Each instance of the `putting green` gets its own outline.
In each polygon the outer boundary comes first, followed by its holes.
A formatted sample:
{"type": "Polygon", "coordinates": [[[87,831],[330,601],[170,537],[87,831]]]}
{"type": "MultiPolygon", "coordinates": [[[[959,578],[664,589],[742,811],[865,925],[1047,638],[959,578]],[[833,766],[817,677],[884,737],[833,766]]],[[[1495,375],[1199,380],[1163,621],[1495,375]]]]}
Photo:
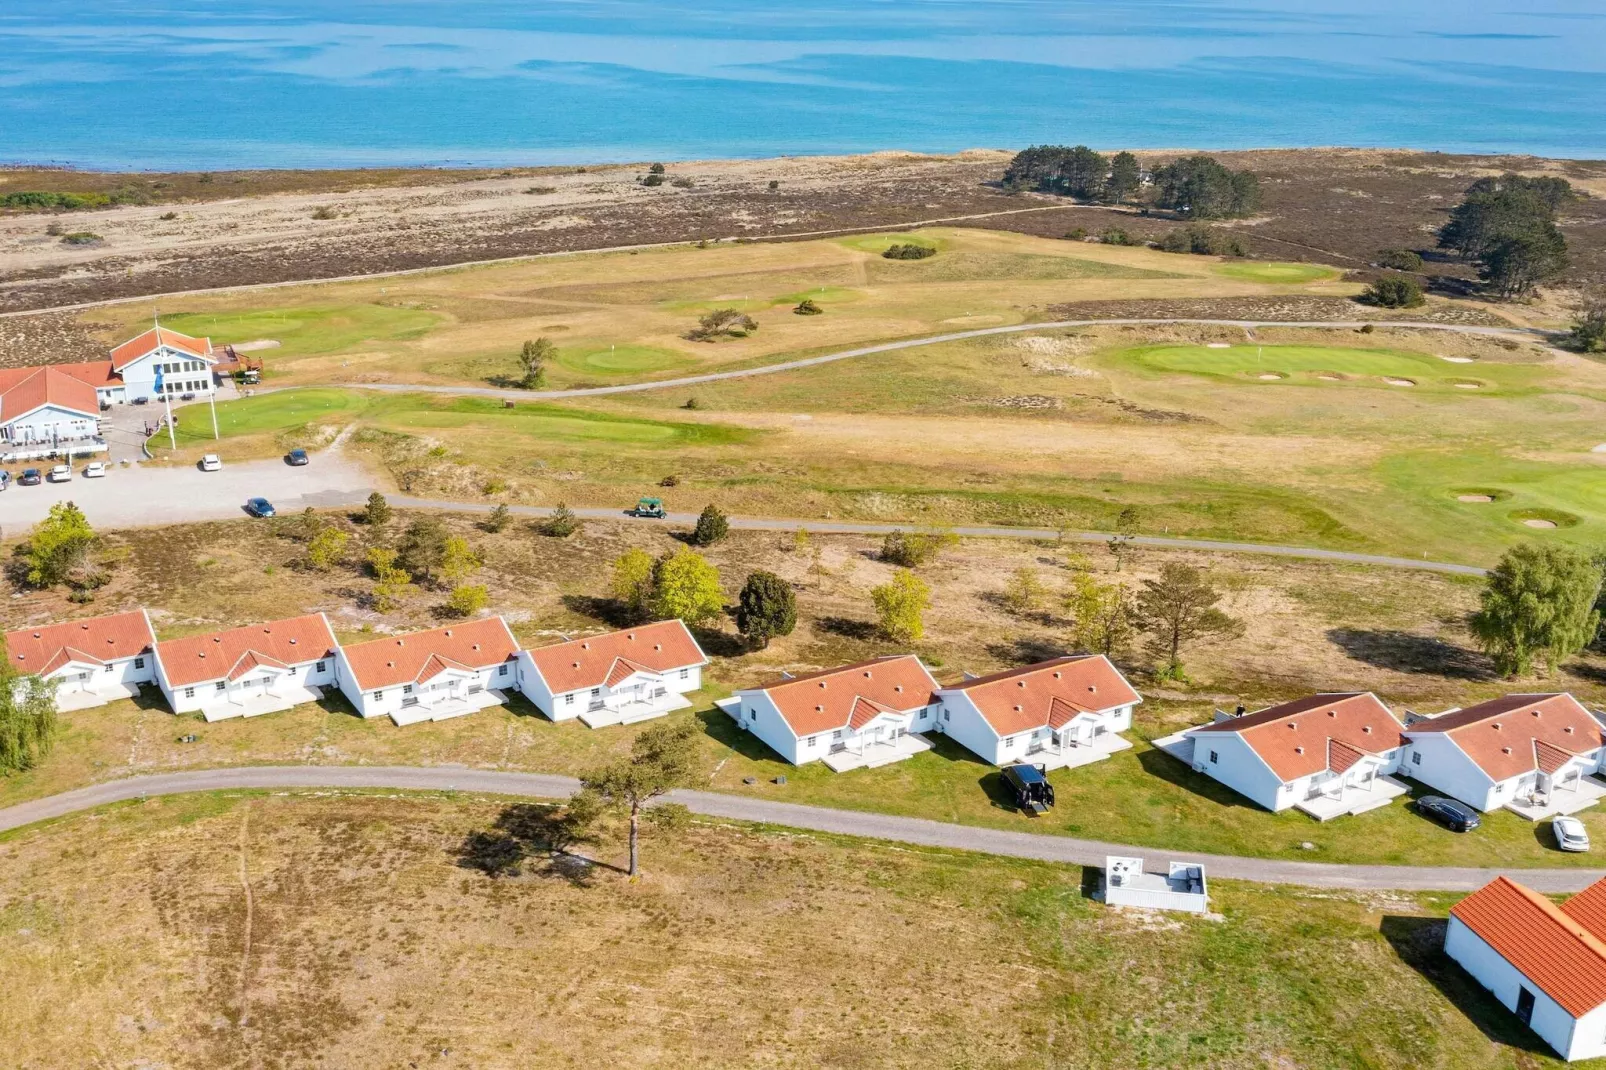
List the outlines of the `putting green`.
{"type": "Polygon", "coordinates": [[[858,251],[879,254],[895,244],[910,244],[937,249],[942,249],[945,244],[929,236],[906,233],[879,233],[875,234],[853,236],[836,239],[836,244],[858,251]]]}
{"type": "Polygon", "coordinates": [[[693,359],[683,354],[660,348],[642,345],[615,345],[594,343],[561,347],[557,363],[570,370],[582,374],[618,376],[654,372],[693,364],[693,359]]]}
{"type": "Polygon", "coordinates": [[[183,333],[211,338],[216,345],[271,339],[281,344],[268,354],[276,358],[337,352],[370,340],[399,340],[419,337],[442,320],[440,314],[420,309],[374,304],[351,304],[212,314],[206,313],[178,314],[163,317],[163,324],[183,333]]]}
{"type": "Polygon", "coordinates": [[[1341,272],[1336,269],[1317,265],[1289,262],[1233,261],[1212,266],[1213,273],[1229,278],[1272,285],[1292,285],[1340,277],[1341,272]]]}

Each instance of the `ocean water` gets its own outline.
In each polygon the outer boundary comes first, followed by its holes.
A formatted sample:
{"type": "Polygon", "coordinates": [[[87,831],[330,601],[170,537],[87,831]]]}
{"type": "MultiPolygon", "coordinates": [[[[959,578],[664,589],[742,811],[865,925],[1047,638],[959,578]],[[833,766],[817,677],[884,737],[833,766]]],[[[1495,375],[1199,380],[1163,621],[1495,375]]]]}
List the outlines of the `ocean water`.
{"type": "Polygon", "coordinates": [[[647,3],[633,0],[90,0],[30,5],[0,1],[0,162],[51,162],[98,168],[183,169],[420,164],[533,164],[833,153],[894,149],[937,151],[1061,142],[1117,148],[1357,145],[1606,158],[1606,0],[816,0],[807,4],[754,0],[647,3]]]}

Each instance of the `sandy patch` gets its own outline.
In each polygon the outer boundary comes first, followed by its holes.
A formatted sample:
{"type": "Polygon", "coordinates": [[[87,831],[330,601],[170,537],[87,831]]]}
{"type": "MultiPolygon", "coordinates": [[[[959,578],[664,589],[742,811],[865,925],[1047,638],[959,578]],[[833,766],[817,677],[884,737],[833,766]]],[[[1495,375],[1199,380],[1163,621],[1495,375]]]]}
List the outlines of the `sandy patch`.
{"type": "Polygon", "coordinates": [[[1262,373],[1256,377],[1263,381],[1280,381],[1286,377],[1277,373],[1262,373]]]}
{"type": "Polygon", "coordinates": [[[277,348],[281,345],[280,341],[271,339],[257,340],[234,344],[233,348],[237,352],[251,352],[277,348]]]}
{"type": "Polygon", "coordinates": [[[1603,443],[1596,446],[1591,449],[1591,453],[1599,453],[1606,454],[1606,443],[1603,443]]]}
{"type": "Polygon", "coordinates": [[[1457,496],[1457,501],[1465,503],[1489,503],[1494,501],[1493,497],[1489,495],[1477,494],[1463,494],[1457,496]]]}
{"type": "Polygon", "coordinates": [[[950,324],[972,326],[980,326],[1004,323],[1004,317],[997,315],[966,315],[944,319],[940,322],[944,324],[950,324]]]}
{"type": "Polygon", "coordinates": [[[1469,382],[1457,382],[1452,385],[1459,389],[1474,390],[1481,389],[1481,384],[1469,382]]]}
{"type": "Polygon", "coordinates": [[[1343,381],[1345,377],[1335,374],[1319,374],[1315,378],[1325,381],[1343,381]]]}
{"type": "Polygon", "coordinates": [[[1440,359],[1451,363],[1462,364],[1474,362],[1473,358],[1462,356],[1450,356],[1440,355],[1440,359]]]}
{"type": "Polygon", "coordinates": [[[1407,379],[1384,377],[1385,383],[1396,386],[1413,387],[1416,385],[1415,381],[1407,379]]]}
{"type": "Polygon", "coordinates": [[[1205,348],[1216,349],[1230,349],[1232,344],[1219,342],[1215,342],[1213,343],[1207,343],[1205,348]]]}
{"type": "Polygon", "coordinates": [[[1552,521],[1541,519],[1526,519],[1522,521],[1524,526],[1536,529],[1555,529],[1558,525],[1552,521]]]}

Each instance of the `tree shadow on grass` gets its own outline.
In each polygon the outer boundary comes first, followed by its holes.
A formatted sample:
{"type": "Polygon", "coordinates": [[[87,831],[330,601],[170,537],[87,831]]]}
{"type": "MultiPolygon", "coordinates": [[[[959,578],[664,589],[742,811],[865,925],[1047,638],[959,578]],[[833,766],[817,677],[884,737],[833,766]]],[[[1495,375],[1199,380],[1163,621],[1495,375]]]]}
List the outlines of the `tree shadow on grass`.
{"type": "Polygon", "coordinates": [[[1393,948],[1401,961],[1429,982],[1491,1041],[1522,1051],[1546,1055],[1552,1054],[1548,1046],[1442,950],[1447,923],[1444,919],[1418,916],[1385,915],[1380,922],[1380,932],[1393,948]]]}
{"type": "Polygon", "coordinates": [[[731,658],[738,657],[750,651],[744,638],[739,634],[711,628],[695,627],[693,631],[695,639],[706,654],[716,657],[731,658]]]}
{"type": "Polygon", "coordinates": [[[601,622],[615,628],[624,628],[640,622],[627,604],[617,599],[573,594],[563,595],[561,601],[566,608],[575,613],[601,622]]]}
{"type": "Polygon", "coordinates": [[[509,688],[504,692],[508,698],[503,707],[515,718],[525,718],[551,722],[549,718],[526,696],[521,692],[509,688]]]}
{"type": "Polygon", "coordinates": [[[1018,665],[1029,665],[1065,656],[1071,652],[1052,638],[1039,636],[1028,636],[1003,642],[989,644],[986,648],[988,654],[997,660],[1018,665]]]}
{"type": "Polygon", "coordinates": [[[1226,785],[1205,774],[1196,772],[1178,758],[1158,748],[1150,747],[1137,754],[1138,763],[1148,775],[1167,782],[1218,805],[1257,810],[1261,809],[1244,796],[1226,785]]]}
{"type": "Polygon", "coordinates": [[[504,807],[490,829],[474,831],[467,835],[455,851],[459,868],[476,870],[494,879],[518,878],[527,875],[560,879],[577,886],[591,886],[599,868],[623,873],[622,868],[578,854],[576,848],[595,841],[592,836],[576,834],[566,821],[564,808],[552,805],[521,803],[504,807]]]}
{"type": "Polygon", "coordinates": [[[871,642],[879,637],[878,626],[873,622],[841,617],[829,616],[816,619],[812,626],[815,630],[839,637],[864,642],[871,642]]]}
{"type": "Polygon", "coordinates": [[[1606,686],[1606,666],[1594,661],[1581,661],[1575,660],[1565,665],[1563,671],[1569,675],[1597,686],[1606,686]]]}
{"type": "Polygon", "coordinates": [[[1497,678],[1491,663],[1484,655],[1438,639],[1390,629],[1335,628],[1327,630],[1326,637],[1352,658],[1380,668],[1407,673],[1434,674],[1461,680],[1485,681],[1497,678]]]}

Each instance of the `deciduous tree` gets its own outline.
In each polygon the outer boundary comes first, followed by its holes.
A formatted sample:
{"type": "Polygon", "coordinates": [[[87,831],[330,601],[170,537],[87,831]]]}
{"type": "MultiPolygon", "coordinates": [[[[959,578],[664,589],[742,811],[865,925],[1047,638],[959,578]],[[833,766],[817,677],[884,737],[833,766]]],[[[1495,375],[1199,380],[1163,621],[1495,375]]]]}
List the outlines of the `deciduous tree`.
{"type": "Polygon", "coordinates": [[[309,565],[319,571],[328,571],[343,561],[349,541],[349,535],[336,527],[330,526],[324,528],[315,535],[307,545],[306,556],[309,565]]]}
{"type": "Polygon", "coordinates": [[[624,604],[631,615],[637,619],[644,619],[647,615],[652,601],[654,563],[653,558],[645,551],[634,547],[625,551],[614,562],[611,591],[615,599],[624,604]]]}
{"type": "Polygon", "coordinates": [[[1546,674],[1553,674],[1563,661],[1582,650],[1595,638],[1601,619],[1595,604],[1603,586],[1601,564],[1580,552],[1564,546],[1523,543],[1509,549],[1488,576],[1478,611],[1470,618],[1473,633],[1501,673],[1511,677],[1531,673],[1537,661],[1543,661],[1546,674]]]}
{"type": "Polygon", "coordinates": [[[889,581],[872,589],[871,595],[877,614],[880,631],[889,640],[902,643],[916,641],[924,636],[923,615],[930,602],[930,587],[909,569],[899,569],[889,581]]]}
{"type": "Polygon", "coordinates": [[[1073,623],[1074,644],[1079,649],[1115,658],[1127,649],[1136,630],[1131,594],[1125,583],[1102,583],[1089,571],[1078,571],[1073,574],[1065,599],[1065,608],[1073,623]]]}
{"type": "Polygon", "coordinates": [[[372,596],[374,607],[381,612],[387,612],[397,607],[403,598],[413,590],[412,578],[407,570],[397,565],[398,551],[388,547],[372,547],[367,552],[366,559],[375,581],[372,596]]]}
{"type": "Polygon", "coordinates": [[[548,338],[543,336],[532,340],[526,340],[521,347],[519,358],[522,373],[519,386],[525,389],[539,389],[544,385],[547,365],[557,357],[557,346],[548,338]]]}
{"type": "Polygon", "coordinates": [[[1593,353],[1606,352],[1606,294],[1597,293],[1586,297],[1576,309],[1576,316],[1570,332],[1571,343],[1580,351],[1593,353]]]}
{"type": "Polygon", "coordinates": [[[450,536],[444,541],[439,568],[441,581],[451,585],[460,585],[481,567],[482,562],[479,556],[466,539],[459,536],[450,536]]]}
{"type": "Polygon", "coordinates": [[[460,584],[452,590],[447,601],[447,610],[458,617],[468,617],[477,614],[487,606],[489,599],[488,588],[482,584],[460,584]]]}
{"type": "Polygon", "coordinates": [[[685,546],[660,558],[653,566],[651,603],[652,615],[659,619],[679,618],[692,625],[708,624],[723,612],[723,594],[718,573],[714,566],[699,554],[685,546]]]}
{"type": "Polygon", "coordinates": [[[31,769],[52,749],[58,726],[55,686],[37,675],[18,673],[0,639],[0,776],[31,769]]]}
{"type": "Polygon", "coordinates": [[[36,525],[19,552],[26,569],[27,583],[37,587],[48,587],[68,581],[72,575],[85,569],[89,563],[89,556],[98,540],[82,510],[70,501],[52,504],[45,520],[36,525]]]}

